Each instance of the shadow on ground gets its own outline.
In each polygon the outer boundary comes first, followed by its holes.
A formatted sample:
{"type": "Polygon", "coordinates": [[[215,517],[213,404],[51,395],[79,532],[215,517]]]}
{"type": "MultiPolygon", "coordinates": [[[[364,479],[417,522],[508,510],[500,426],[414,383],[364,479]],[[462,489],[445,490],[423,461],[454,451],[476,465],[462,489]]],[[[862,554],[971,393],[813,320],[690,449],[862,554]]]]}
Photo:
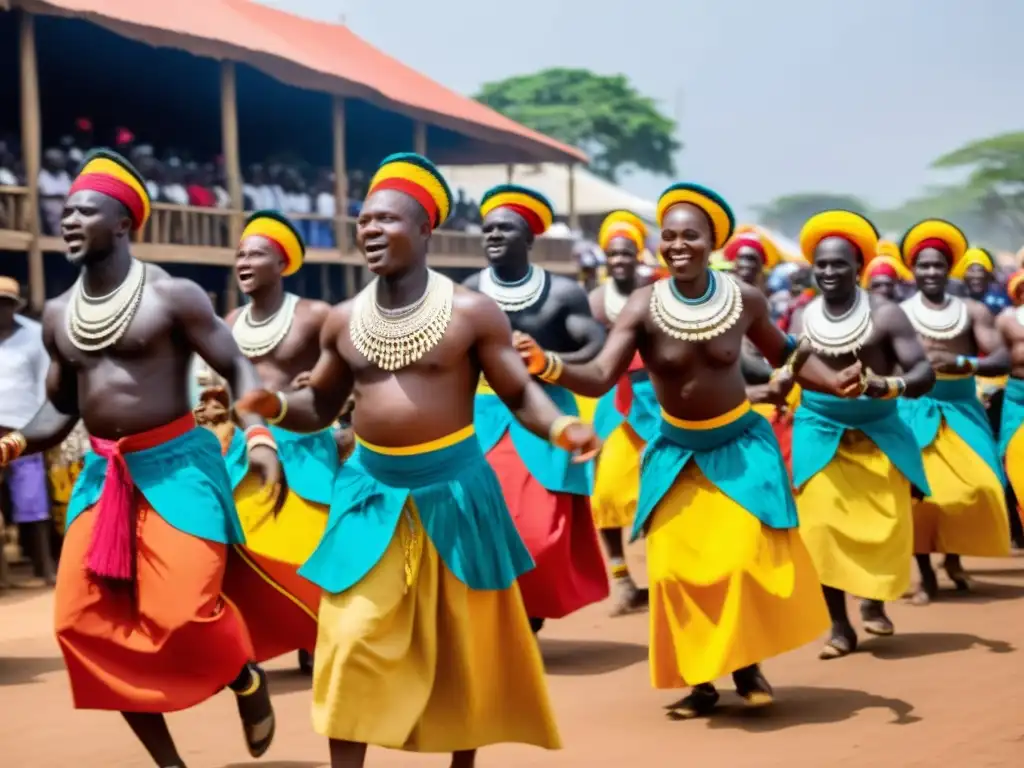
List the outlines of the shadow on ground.
{"type": "Polygon", "coordinates": [[[6,657],[0,656],[0,686],[15,685],[37,682],[43,682],[40,676],[64,669],[63,659],[58,656],[54,657],[6,657]]]}
{"type": "Polygon", "coordinates": [[[805,725],[838,723],[849,719],[864,710],[880,708],[890,710],[892,717],[890,725],[907,725],[919,722],[923,719],[913,714],[914,706],[905,700],[885,697],[858,690],[826,687],[782,687],[775,689],[775,702],[772,707],[763,709],[746,709],[735,697],[735,693],[723,691],[723,704],[707,722],[710,728],[738,729],[753,732],[772,732],[805,725]]]}
{"type": "Polygon", "coordinates": [[[633,643],[598,640],[570,640],[550,639],[541,637],[538,641],[547,673],[553,675],[587,675],[607,673],[647,661],[648,653],[647,646],[633,643]]]}
{"type": "Polygon", "coordinates": [[[917,632],[913,633],[899,634],[886,638],[872,638],[862,641],[858,651],[866,652],[881,660],[895,660],[915,658],[964,651],[978,646],[992,653],[1006,654],[1018,650],[1010,643],[1005,641],[989,639],[966,633],[917,632]]]}
{"type": "MultiPolygon", "coordinates": [[[[971,575],[971,588],[967,591],[959,591],[949,586],[942,584],[936,597],[932,602],[968,602],[978,604],[984,604],[1024,598],[1024,585],[1016,584],[1007,584],[987,581],[982,577],[971,575]]],[[[985,572],[984,576],[995,575],[995,571],[985,572]]],[[[928,606],[924,606],[925,611],[928,606]]]]}

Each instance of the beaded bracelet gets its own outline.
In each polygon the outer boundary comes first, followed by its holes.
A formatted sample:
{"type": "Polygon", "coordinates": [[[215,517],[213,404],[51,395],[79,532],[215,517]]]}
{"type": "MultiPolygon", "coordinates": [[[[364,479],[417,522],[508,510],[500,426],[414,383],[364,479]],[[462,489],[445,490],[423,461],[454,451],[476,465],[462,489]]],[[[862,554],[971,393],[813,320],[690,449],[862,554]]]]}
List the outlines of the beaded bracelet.
{"type": "Polygon", "coordinates": [[[22,433],[15,431],[7,434],[0,438],[0,466],[5,466],[16,460],[23,454],[27,447],[27,441],[22,433]]]}
{"type": "Polygon", "coordinates": [[[554,383],[558,381],[564,369],[564,363],[559,355],[548,351],[545,355],[546,364],[545,367],[538,376],[542,381],[549,383],[554,383]]]}
{"type": "Polygon", "coordinates": [[[566,430],[570,427],[582,423],[580,419],[576,417],[566,415],[562,415],[555,419],[552,423],[549,429],[549,442],[557,446],[562,447],[560,441],[566,430]]]}
{"type": "Polygon", "coordinates": [[[894,399],[902,396],[906,388],[906,380],[901,377],[885,377],[883,380],[886,386],[886,394],[879,399],[894,399]]]}
{"type": "Polygon", "coordinates": [[[273,417],[266,419],[267,423],[273,425],[277,425],[283,420],[287,413],[288,409],[287,399],[284,394],[280,392],[275,392],[279,405],[279,412],[273,417]]]}
{"type": "Polygon", "coordinates": [[[247,450],[251,450],[256,447],[261,446],[265,446],[277,452],[277,445],[269,429],[262,425],[253,425],[245,429],[246,444],[247,450]]]}

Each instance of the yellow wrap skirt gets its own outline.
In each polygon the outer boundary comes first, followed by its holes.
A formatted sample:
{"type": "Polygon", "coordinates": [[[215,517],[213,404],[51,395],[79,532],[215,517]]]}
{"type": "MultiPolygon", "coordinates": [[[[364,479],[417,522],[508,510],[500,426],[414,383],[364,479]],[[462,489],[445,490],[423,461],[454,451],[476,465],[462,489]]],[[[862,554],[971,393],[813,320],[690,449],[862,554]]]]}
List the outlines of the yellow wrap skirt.
{"type": "Polygon", "coordinates": [[[635,515],[639,491],[640,465],[642,454],[646,444],[627,422],[623,422],[608,437],[602,447],[596,469],[594,491],[591,497],[591,503],[595,524],[598,529],[619,529],[631,526],[635,515]]]}

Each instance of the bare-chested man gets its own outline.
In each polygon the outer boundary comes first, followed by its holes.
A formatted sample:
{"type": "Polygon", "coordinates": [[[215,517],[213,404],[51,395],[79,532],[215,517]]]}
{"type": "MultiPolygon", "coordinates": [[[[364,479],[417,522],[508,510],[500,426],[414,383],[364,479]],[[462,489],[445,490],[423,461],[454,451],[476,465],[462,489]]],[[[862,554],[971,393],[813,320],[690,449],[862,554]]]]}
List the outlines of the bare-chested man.
{"type": "Polygon", "coordinates": [[[521,742],[548,748],[560,747],[539,656],[515,580],[533,564],[509,514],[499,484],[474,433],[474,393],[481,374],[528,429],[586,460],[599,448],[592,428],[562,414],[529,376],[513,346],[510,324],[494,302],[427,268],[426,259],[431,231],[447,217],[452,198],[444,179],[428,159],[408,153],[386,157],[374,177],[357,222],[357,243],[376,279],[354,299],[333,309],[322,329],[320,357],[305,388],[289,394],[265,392],[242,400],[235,409],[255,409],[292,431],[317,432],[334,421],[351,391],[355,394],[354,425],[359,447],[338,472],[326,535],[300,572],[323,588],[313,685],[313,720],[316,731],[330,739],[332,768],[362,767],[367,744],[419,752],[452,752],[454,768],[473,766],[477,748],[497,742],[521,742]]]}
{"type": "Polygon", "coordinates": [[[1024,432],[1021,428],[1024,424],[1024,308],[1024,270],[1019,270],[1008,279],[1007,293],[1014,306],[1003,311],[996,320],[996,327],[1001,333],[1010,355],[1011,367],[1000,412],[999,433],[999,453],[1003,461],[1009,483],[1008,506],[1012,541],[1017,549],[1024,548],[1024,525],[1020,515],[1019,500],[1024,498],[1024,432]]]}
{"type": "Polygon", "coordinates": [[[891,301],[900,301],[906,293],[904,287],[913,281],[913,275],[902,262],[898,246],[890,241],[880,239],[875,257],[870,259],[861,273],[861,287],[869,293],[891,301]]]}
{"type": "MultiPolygon", "coordinates": [[[[489,463],[496,471],[515,523],[537,566],[519,581],[524,601],[535,630],[548,618],[559,618],[609,596],[609,584],[590,506],[593,483],[593,466],[573,463],[568,456],[520,425],[486,380],[481,380],[477,396],[475,425],[489,463]]],[[[491,297],[504,310],[515,332],[534,336],[543,347],[559,353],[572,362],[586,362],[598,354],[605,337],[604,327],[592,317],[586,293],[573,279],[550,273],[529,261],[532,243],[552,225],[553,212],[549,201],[534,190],[506,184],[487,191],[481,199],[484,245],[490,266],[466,280],[465,286],[491,297]]],[[[536,360],[529,371],[540,379],[546,392],[566,414],[579,415],[578,403],[570,391],[545,381],[544,360],[536,360]]]]}
{"type": "MultiPolygon", "coordinates": [[[[229,547],[243,540],[217,440],[207,429],[196,429],[186,391],[191,354],[198,353],[243,396],[258,385],[257,377],[199,286],[132,258],[129,235],[143,226],[151,208],[145,184],[123,157],[102,149],[88,156],[64,206],[62,230],[70,261],[83,269],[72,289],[45,306],[44,339],[52,359],[48,380],[49,400],[23,430],[0,439],[0,465],[21,453],[41,451],[60,443],[81,417],[93,445],[70,501],[56,587],[56,635],[67,665],[77,708],[120,711],[160,768],[184,767],[162,714],[198,705],[228,685],[235,693],[250,754],[260,756],[269,747],[275,728],[265,674],[253,662],[253,648],[241,615],[220,596],[229,547]]],[[[247,416],[249,460],[267,486],[284,481],[269,433],[259,417],[247,416]]]]}
{"type": "Polygon", "coordinates": [[[910,585],[913,546],[912,487],[920,498],[929,492],[919,448],[911,431],[898,416],[896,397],[919,397],[931,389],[935,376],[911,324],[897,304],[858,287],[858,276],[876,256],[878,235],[873,225],[860,215],[846,211],[827,211],[814,216],[804,225],[799,242],[806,258],[811,261],[821,296],[794,312],[790,331],[803,337],[821,362],[836,373],[859,364],[867,374],[856,398],[847,399],[805,390],[796,413],[793,436],[793,471],[801,533],[818,572],[832,621],[831,635],[818,657],[831,660],[855,651],[858,639],[847,613],[846,594],[862,597],[861,613],[865,631],[873,635],[890,636],[895,630],[884,609],[884,602],[901,598],[910,585]]]}
{"type": "MultiPolygon", "coordinates": [[[[332,427],[313,434],[298,434],[270,425],[290,489],[278,515],[270,514],[272,502],[250,473],[242,430],[230,429],[225,456],[246,544],[237,546],[225,579],[225,592],[243,614],[252,636],[257,663],[298,649],[302,669],[310,669],[308,658],[316,643],[316,618],[322,591],[297,573],[298,568],[312,553],[324,532],[339,460],[338,448],[332,427]]],[[[331,307],[324,302],[301,298],[285,291],[284,279],[301,269],[305,246],[295,226],[280,213],[260,210],[248,219],[237,250],[235,269],[239,289],[249,298],[248,304],[228,315],[227,322],[241,351],[252,361],[265,387],[286,393],[298,387],[319,358],[320,331],[331,307]]],[[[206,391],[204,399],[221,393],[206,391]]]]}
{"type": "Polygon", "coordinates": [[[671,717],[688,718],[710,713],[720,697],[712,681],[729,673],[748,707],[771,704],[773,692],[758,664],[765,659],[809,642],[825,630],[829,622],[815,570],[797,529],[797,514],[778,444],[766,420],[751,410],[740,365],[742,338],[747,335],[774,366],[782,366],[797,344],[772,324],[764,292],[707,267],[711,252],[725,244],[734,229],[732,212],[721,196],[699,185],[681,183],[666,189],[657,205],[661,252],[672,277],[633,292],[599,356],[589,364],[566,365],[553,353],[547,353],[562,385],[585,396],[600,396],[614,385],[639,350],[663,410],[659,433],[645,453],[634,537],[646,532],[650,596],[650,662],[652,682],[657,689],[693,686],[691,693],[668,709],[671,717]]]}
{"type": "MultiPolygon", "coordinates": [[[[632,526],[639,494],[640,460],[645,444],[656,436],[660,416],[652,385],[638,354],[615,388],[594,403],[594,427],[603,443],[596,469],[594,491],[591,500],[594,519],[609,559],[615,600],[611,615],[619,615],[646,608],[649,590],[639,588],[629,572],[625,557],[624,530],[632,526]]],[[[589,302],[594,317],[607,328],[611,328],[631,294],[644,283],[638,275],[639,257],[644,250],[647,231],[643,221],[629,211],[616,211],[606,217],[599,231],[598,242],[606,256],[608,279],[589,294],[589,302]]]]}
{"type": "Polygon", "coordinates": [[[956,226],[942,220],[928,219],[911,227],[900,242],[904,263],[913,271],[919,292],[900,304],[921,340],[938,380],[929,394],[916,400],[900,400],[900,413],[912,429],[920,446],[931,494],[914,506],[915,552],[922,582],[913,602],[925,605],[937,594],[937,580],[929,558],[931,552],[946,552],[944,569],[959,590],[969,589],[969,580],[960,563],[960,555],[999,557],[1009,553],[1009,533],[1004,488],[1005,479],[993,433],[977,395],[975,376],[997,377],[1009,371],[1009,354],[987,308],[976,300],[949,295],[946,289],[950,272],[968,248],[965,236],[956,226]]]}

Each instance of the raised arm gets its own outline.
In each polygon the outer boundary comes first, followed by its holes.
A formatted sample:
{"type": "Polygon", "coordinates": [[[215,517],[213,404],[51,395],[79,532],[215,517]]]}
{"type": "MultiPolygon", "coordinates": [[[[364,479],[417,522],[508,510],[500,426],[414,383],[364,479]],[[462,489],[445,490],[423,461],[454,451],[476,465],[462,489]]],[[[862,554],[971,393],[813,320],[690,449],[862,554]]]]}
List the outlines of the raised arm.
{"type": "Polygon", "coordinates": [[[584,363],[594,359],[599,354],[606,337],[605,328],[593,315],[587,293],[575,282],[566,279],[557,281],[559,297],[567,308],[566,329],[571,338],[579,345],[575,352],[559,353],[564,363],[584,363]]]}
{"type": "Polygon", "coordinates": [[[591,428],[575,419],[565,416],[555,405],[529,373],[512,342],[512,329],[507,317],[494,302],[480,295],[467,295],[465,300],[476,331],[474,349],[483,374],[490,386],[522,425],[535,434],[567,449],[580,452],[579,460],[587,459],[599,446],[591,428]]]}
{"type": "Polygon", "coordinates": [[[353,388],[353,375],[341,355],[339,346],[343,333],[347,333],[350,304],[343,304],[330,310],[320,330],[320,357],[302,388],[287,394],[272,393],[262,390],[247,398],[240,398],[235,410],[241,412],[256,411],[286,430],[303,433],[317,432],[330,426],[339,417],[353,388]]]}
{"type": "Polygon", "coordinates": [[[968,308],[972,316],[974,337],[977,346],[982,355],[973,366],[976,373],[981,376],[988,377],[995,377],[1010,373],[1010,355],[1002,335],[996,327],[993,317],[986,307],[979,302],[970,302],[968,308]]]}
{"type": "Polygon", "coordinates": [[[63,317],[63,303],[49,302],[44,309],[42,339],[48,362],[40,362],[46,365],[45,380],[46,399],[24,428],[18,431],[25,441],[23,454],[42,452],[61,444],[67,437],[79,420],[78,407],[78,385],[77,372],[60,355],[55,342],[55,329],[63,317]]]}

